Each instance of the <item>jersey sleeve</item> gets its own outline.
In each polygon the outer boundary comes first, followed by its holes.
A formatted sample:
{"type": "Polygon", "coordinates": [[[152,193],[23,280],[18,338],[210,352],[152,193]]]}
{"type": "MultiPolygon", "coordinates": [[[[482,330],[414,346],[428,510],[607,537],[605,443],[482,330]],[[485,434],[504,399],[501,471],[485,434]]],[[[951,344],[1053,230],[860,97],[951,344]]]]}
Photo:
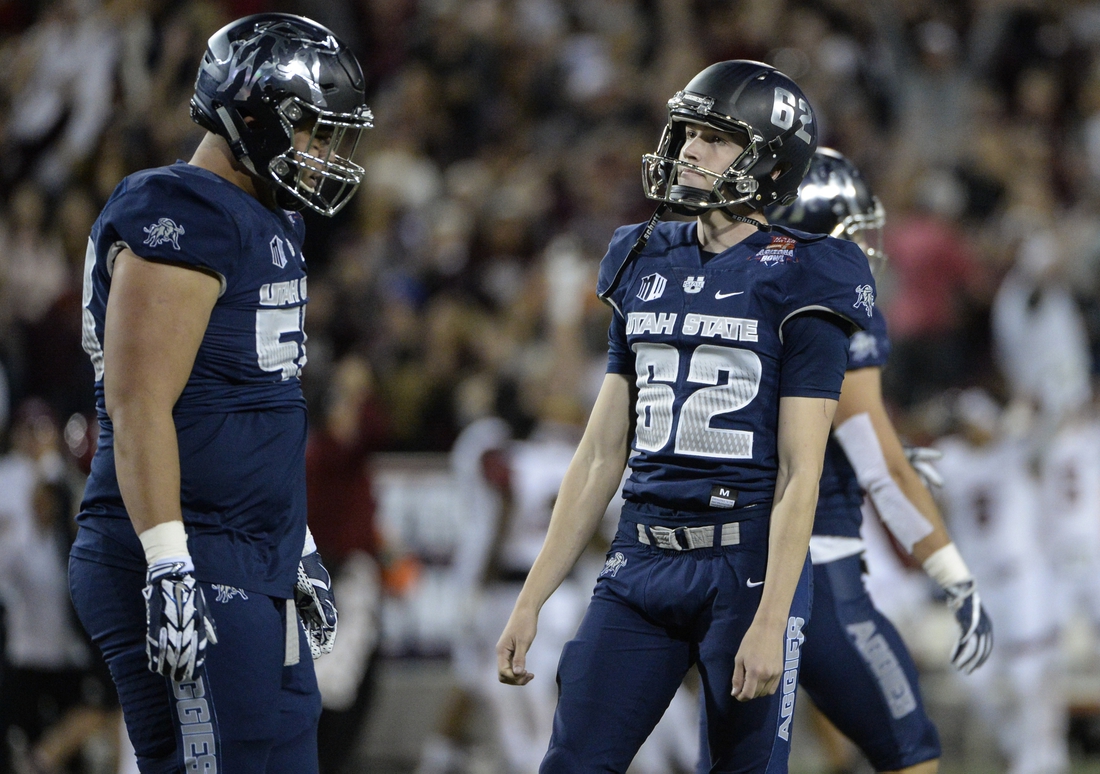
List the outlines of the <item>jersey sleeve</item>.
{"type": "Polygon", "coordinates": [[[623,297],[628,286],[631,267],[627,260],[633,247],[646,224],[636,224],[616,229],[605,255],[601,261],[597,282],[597,293],[599,298],[611,305],[618,317],[623,317],[623,297]]]}
{"type": "Polygon", "coordinates": [[[607,373],[624,374],[632,374],[635,370],[632,355],[627,341],[625,319],[619,313],[613,313],[608,334],[608,356],[607,373]]]}
{"type": "Polygon", "coordinates": [[[869,328],[874,313],[875,285],[866,257],[856,243],[840,239],[828,238],[807,245],[799,256],[798,271],[793,272],[785,294],[779,331],[780,339],[784,337],[784,326],[794,317],[805,312],[818,312],[837,317],[850,333],[869,328]]]}
{"type": "Polygon", "coordinates": [[[101,216],[102,232],[108,236],[116,247],[111,254],[124,246],[143,259],[184,265],[214,273],[221,279],[223,291],[241,253],[241,236],[235,221],[229,211],[212,197],[205,196],[172,174],[155,174],[132,181],[109,201],[101,216]]]}
{"type": "Polygon", "coordinates": [[[848,357],[848,337],[840,319],[818,312],[796,315],[786,326],[787,336],[784,344],[780,368],[779,397],[817,397],[839,399],[848,357]]]}

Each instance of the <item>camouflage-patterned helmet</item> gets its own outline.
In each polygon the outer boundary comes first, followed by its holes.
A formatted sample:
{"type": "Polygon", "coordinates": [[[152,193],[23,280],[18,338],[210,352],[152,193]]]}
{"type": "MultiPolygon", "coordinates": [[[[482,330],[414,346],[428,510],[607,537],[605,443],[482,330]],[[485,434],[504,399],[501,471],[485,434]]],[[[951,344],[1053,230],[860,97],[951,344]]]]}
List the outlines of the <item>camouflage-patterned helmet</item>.
{"type": "Polygon", "coordinates": [[[292,210],[307,207],[330,217],[348,202],[362,180],[363,169],[351,160],[363,130],[372,126],[373,115],[365,103],[365,80],[354,54],[329,29],[303,17],[278,13],[265,13],[242,18],[225,26],[211,37],[200,65],[191,104],[191,116],[200,126],[225,138],[237,160],[256,178],[274,185],[278,204],[292,210]],[[309,143],[299,142],[305,148],[294,148],[294,134],[309,130],[309,143]]]}

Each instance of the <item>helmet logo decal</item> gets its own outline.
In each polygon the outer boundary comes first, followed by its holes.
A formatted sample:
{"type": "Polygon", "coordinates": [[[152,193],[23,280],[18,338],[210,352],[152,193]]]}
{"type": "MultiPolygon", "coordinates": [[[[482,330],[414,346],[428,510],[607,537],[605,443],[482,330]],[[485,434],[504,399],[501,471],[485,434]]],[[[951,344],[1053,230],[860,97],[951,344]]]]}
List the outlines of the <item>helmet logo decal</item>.
{"type": "MultiPolygon", "coordinates": [[[[339,48],[331,34],[321,41],[303,37],[292,27],[281,22],[258,25],[252,37],[232,42],[228,59],[231,68],[221,91],[228,91],[237,85],[237,92],[229,97],[235,100],[247,100],[256,84],[273,75],[278,75],[281,79],[300,78],[309,89],[312,104],[325,108],[326,102],[319,84],[321,67],[319,51],[331,54],[339,48]],[[265,39],[274,38],[274,44],[269,54],[263,53],[265,39]],[[272,32],[290,34],[292,39],[271,36],[272,32]],[[257,58],[261,53],[265,54],[257,67],[257,58]]],[[[207,67],[216,78],[216,66],[227,62],[216,62],[207,67]]]]}
{"type": "Polygon", "coordinates": [[[806,100],[799,98],[789,91],[781,87],[775,87],[771,119],[772,124],[784,130],[790,130],[794,124],[796,113],[801,125],[799,129],[795,132],[795,136],[810,145],[814,140],[807,130],[812,122],[812,113],[806,100]]]}
{"type": "Polygon", "coordinates": [[[872,286],[868,284],[860,285],[855,288],[857,299],[852,308],[864,308],[868,317],[872,317],[874,305],[874,290],[872,286]]]}
{"type": "Polygon", "coordinates": [[[185,233],[184,226],[175,224],[170,218],[160,218],[156,223],[142,229],[148,235],[144,241],[145,246],[156,247],[170,241],[174,249],[179,250],[178,238],[185,233]]]}

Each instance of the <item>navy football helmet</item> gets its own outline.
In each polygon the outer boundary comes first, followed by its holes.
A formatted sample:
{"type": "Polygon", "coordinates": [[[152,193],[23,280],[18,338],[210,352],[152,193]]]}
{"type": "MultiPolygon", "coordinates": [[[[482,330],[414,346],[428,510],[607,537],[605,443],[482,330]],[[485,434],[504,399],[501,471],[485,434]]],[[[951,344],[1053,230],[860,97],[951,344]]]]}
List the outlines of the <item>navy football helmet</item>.
{"type": "Polygon", "coordinates": [[[265,12],[229,23],[211,37],[200,66],[191,105],[191,118],[204,128],[225,138],[238,161],[257,179],[273,185],[278,205],[288,209],[310,208],[329,217],[344,206],[362,182],[363,168],[351,161],[363,130],[372,127],[373,115],[365,103],[365,81],[358,62],[347,46],[325,27],[301,16],[265,12]],[[305,129],[312,133],[305,148],[295,148],[294,133],[305,129]]]}
{"type": "Polygon", "coordinates": [[[824,234],[856,241],[867,255],[873,270],[877,270],[886,259],[883,243],[883,231],[885,223],[885,210],[858,169],[845,156],[830,148],[820,148],[815,153],[808,172],[800,185],[797,198],[793,203],[770,208],[766,212],[768,222],[816,234],[824,234]]]}
{"type": "Polygon", "coordinates": [[[790,78],[767,64],[746,60],[718,62],[700,72],[668,102],[668,117],[656,153],[643,155],[643,186],[646,197],[665,203],[677,213],[690,214],[742,204],[756,209],[793,200],[819,141],[811,107],[803,92],[790,78]],[[697,123],[732,134],[745,149],[725,171],[706,170],[678,158],[685,141],[685,122],[697,123]],[[709,190],[678,184],[681,169],[691,169],[714,181],[709,190]]]}

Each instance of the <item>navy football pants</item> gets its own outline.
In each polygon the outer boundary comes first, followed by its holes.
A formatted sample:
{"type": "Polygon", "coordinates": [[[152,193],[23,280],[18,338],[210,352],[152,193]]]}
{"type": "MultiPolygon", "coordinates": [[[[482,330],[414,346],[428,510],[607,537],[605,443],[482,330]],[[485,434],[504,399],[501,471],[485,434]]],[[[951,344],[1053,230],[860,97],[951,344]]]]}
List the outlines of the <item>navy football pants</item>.
{"type": "Polygon", "coordinates": [[[800,683],[823,714],[859,747],[877,771],[894,771],[941,756],[938,732],[925,712],[919,690],[917,668],[895,627],[874,607],[861,579],[861,559],[858,555],[814,566],[814,607],[812,620],[807,626],[800,683]]]}
{"type": "Polygon", "coordinates": [[[740,522],[741,544],[679,552],[638,543],[636,523],[622,521],[577,636],[564,647],[558,670],[559,697],[549,749],[540,771],[552,774],[591,772],[625,772],[638,749],[658,722],[691,665],[697,662],[705,698],[714,772],[773,774],[786,773],[802,628],[808,618],[811,598],[811,576],[808,560],[796,592],[787,633],[785,674],[775,694],[741,703],[730,696],[736,652],[759,604],[767,557],[768,518],[740,522]]]}
{"type": "Polygon", "coordinates": [[[70,589],[80,620],[105,657],[118,691],[128,731],[142,774],[166,774],[180,772],[227,772],[231,774],[317,774],[316,734],[321,702],[308,646],[298,620],[299,664],[284,667],[286,600],[200,582],[217,629],[218,645],[207,646],[205,666],[192,682],[175,683],[148,670],[145,643],[144,574],[74,557],[70,559],[70,589]]]}
{"type": "MultiPolygon", "coordinates": [[[[823,714],[858,746],[877,771],[896,771],[941,756],[938,733],[925,712],[919,691],[916,666],[894,626],[875,608],[861,581],[862,565],[859,555],[813,566],[813,616],[805,628],[806,640],[803,647],[800,683],[823,714]]],[[[709,771],[702,761],[707,756],[706,718],[702,726],[700,763],[697,774],[709,771]]]]}

